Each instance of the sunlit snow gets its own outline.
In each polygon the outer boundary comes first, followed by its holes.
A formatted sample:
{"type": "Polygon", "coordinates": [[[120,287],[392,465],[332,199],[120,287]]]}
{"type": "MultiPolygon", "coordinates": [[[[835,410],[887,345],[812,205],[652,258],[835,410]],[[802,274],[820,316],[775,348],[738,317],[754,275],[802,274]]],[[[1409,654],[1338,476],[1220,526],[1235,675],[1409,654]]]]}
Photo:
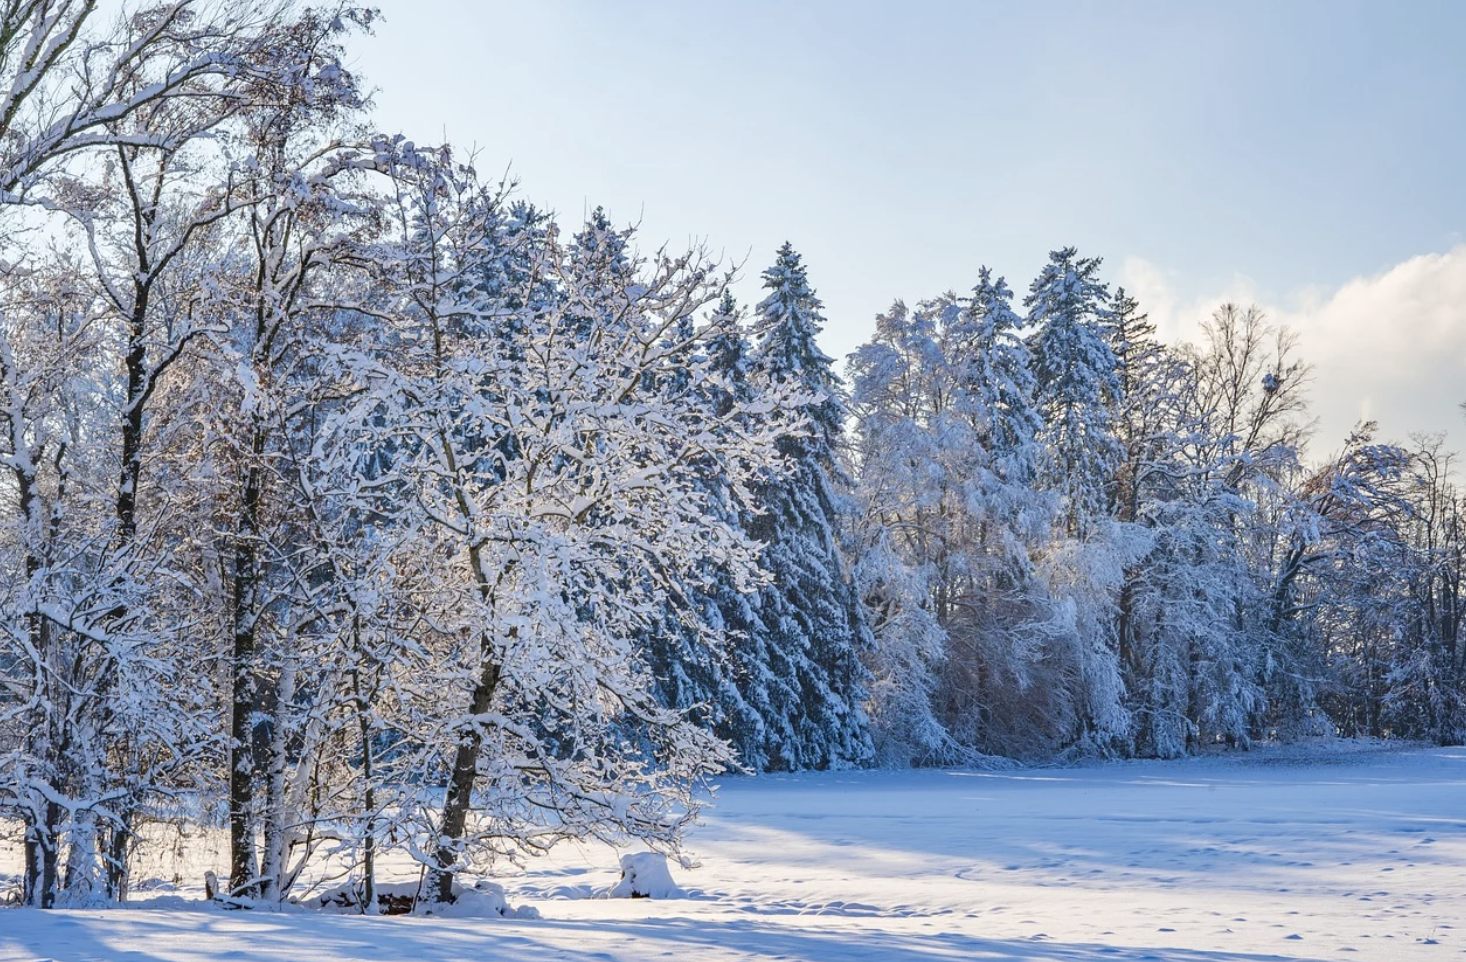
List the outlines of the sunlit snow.
{"type": "Polygon", "coordinates": [[[1006,960],[1156,959],[1186,962],[1257,962],[1281,959],[1441,959],[1466,949],[1466,750],[1345,745],[1261,750],[1226,757],[994,772],[867,772],[730,779],[692,843],[701,865],[674,871],[687,897],[667,900],[602,898],[618,878],[620,853],[597,845],[567,846],[501,881],[511,902],[540,910],[542,920],[361,918],[304,912],[272,914],[185,907],[176,894],[162,908],[103,911],[0,910],[0,960],[125,960],[129,962],[411,960],[426,962],[573,960],[1006,960]]]}

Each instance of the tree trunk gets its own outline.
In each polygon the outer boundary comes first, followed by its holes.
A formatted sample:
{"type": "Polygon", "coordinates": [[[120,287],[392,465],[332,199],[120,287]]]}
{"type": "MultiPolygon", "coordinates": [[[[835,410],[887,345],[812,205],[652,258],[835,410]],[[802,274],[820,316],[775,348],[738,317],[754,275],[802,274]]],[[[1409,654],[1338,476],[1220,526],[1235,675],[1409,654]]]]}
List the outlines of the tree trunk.
{"type": "Polygon", "coordinates": [[[286,791],[288,768],[288,731],[283,719],[289,704],[295,699],[297,668],[294,653],[294,632],[285,642],[278,694],[275,705],[267,773],[263,836],[262,897],[268,902],[280,902],[286,894],[286,875],[290,846],[288,834],[290,821],[286,791]]]}
{"type": "Polygon", "coordinates": [[[35,845],[38,863],[33,888],[30,894],[30,904],[45,909],[54,908],[59,878],[60,848],[58,835],[62,812],[61,806],[54,802],[47,802],[44,807],[44,816],[41,825],[37,826],[35,834],[35,845]]]}
{"type": "Polygon", "coordinates": [[[147,401],[145,320],[148,304],[146,289],[139,289],[131,324],[132,332],[125,360],[127,385],[121,430],[121,461],[119,483],[115,508],[118,524],[118,543],[124,547],[130,545],[135,538],[137,497],[141,466],[141,447],[145,405],[147,401]]]}
{"type": "Polygon", "coordinates": [[[251,433],[251,459],[247,467],[235,542],[233,608],[232,695],[231,738],[229,765],[230,895],[245,896],[255,893],[257,874],[252,828],[254,764],[251,721],[255,709],[256,693],[254,662],[258,616],[258,583],[257,560],[261,497],[261,480],[258,462],[264,447],[264,428],[256,416],[251,433]]]}
{"type": "Polygon", "coordinates": [[[22,904],[34,906],[38,885],[40,849],[38,842],[38,829],[33,816],[28,810],[24,817],[24,861],[22,885],[22,904]]]}
{"type": "Polygon", "coordinates": [[[361,902],[364,914],[377,914],[379,910],[375,882],[375,795],[373,783],[372,758],[368,724],[363,714],[359,719],[362,731],[364,792],[363,801],[367,814],[365,829],[363,860],[363,890],[361,902]]]}
{"type": "MultiPolygon", "coordinates": [[[[362,755],[363,803],[365,818],[363,845],[363,889],[360,903],[364,914],[378,914],[378,908],[375,881],[375,833],[376,829],[375,810],[376,803],[374,786],[373,759],[370,724],[366,703],[362,693],[359,669],[352,669],[352,690],[356,708],[362,755]]],[[[360,653],[360,631],[359,620],[353,617],[353,644],[360,653]]]]}
{"type": "MultiPolygon", "coordinates": [[[[479,680],[473,691],[469,710],[475,721],[464,734],[455,753],[454,765],[447,791],[435,856],[435,865],[428,874],[425,889],[431,900],[438,903],[452,902],[452,888],[455,872],[453,868],[459,857],[471,803],[477,765],[482,747],[482,737],[476,718],[488,712],[500,679],[499,665],[490,660],[484,667],[479,680]]],[[[489,642],[485,638],[484,648],[489,649],[489,642]]]]}
{"type": "Polygon", "coordinates": [[[127,802],[123,807],[118,819],[118,824],[113,825],[108,841],[108,849],[106,855],[106,872],[107,890],[109,897],[119,902],[125,901],[128,895],[129,883],[128,848],[132,836],[133,810],[131,803],[127,802]]]}

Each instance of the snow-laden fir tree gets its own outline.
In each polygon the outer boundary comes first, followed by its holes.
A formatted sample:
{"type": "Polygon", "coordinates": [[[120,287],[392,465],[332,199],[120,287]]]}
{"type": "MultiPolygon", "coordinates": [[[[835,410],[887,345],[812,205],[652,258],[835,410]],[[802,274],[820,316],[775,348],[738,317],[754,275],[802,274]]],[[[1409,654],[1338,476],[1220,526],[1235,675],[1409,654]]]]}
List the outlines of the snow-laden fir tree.
{"type": "Polygon", "coordinates": [[[1013,293],[1002,276],[994,280],[990,268],[982,267],[968,302],[950,334],[952,352],[961,366],[960,385],[965,395],[965,409],[969,411],[982,443],[991,460],[990,469],[997,483],[1031,486],[1037,466],[1037,439],[1044,426],[1043,418],[1037,407],[1037,393],[1031,353],[1019,334],[1023,321],[1012,308],[1013,293]]]}
{"type": "Polygon", "coordinates": [[[1037,483],[1061,497],[1061,539],[1045,557],[1043,567],[1054,594],[1065,599],[1064,630],[1072,640],[1077,676],[1073,682],[1073,696],[1080,710],[1075,738],[1083,750],[1128,751],[1130,720],[1124,702],[1113,610],[1125,569],[1144,547],[1136,532],[1109,523],[1114,477],[1123,453],[1115,429],[1122,390],[1115,356],[1106,336],[1111,317],[1109,288],[1099,279],[1100,260],[1080,257],[1073,247],[1053,251],[1026,299],[1039,409],[1045,421],[1039,437],[1042,452],[1037,483]]]}
{"type": "Polygon", "coordinates": [[[758,487],[759,514],[750,521],[749,532],[763,547],[761,562],[772,582],[758,596],[755,632],[764,651],[752,650],[739,679],[748,701],[760,706],[766,726],[758,743],[739,746],[749,767],[770,769],[839,768],[866,764],[873,754],[864,703],[866,675],[860,655],[873,641],[841,544],[841,517],[846,512],[845,477],[838,460],[845,409],[833,363],[815,342],[824,322],[821,303],[810,286],[800,257],[787,242],[763,277],[767,296],[756,306],[754,366],[759,379],[799,390],[806,400],[807,429],[780,437],[778,451],[789,462],[787,472],[771,473],[758,487]]]}
{"type": "Polygon", "coordinates": [[[1040,436],[1043,452],[1039,483],[1062,495],[1065,527],[1070,535],[1083,539],[1106,510],[1106,496],[1122,453],[1114,430],[1121,389],[1117,361],[1105,333],[1110,320],[1110,294],[1099,276],[1100,260],[1080,257],[1073,247],[1053,251],[1025,300],[1028,324],[1034,328],[1029,340],[1037,386],[1037,402],[1045,424],[1040,436]]]}
{"type": "MultiPolygon", "coordinates": [[[[737,677],[757,673],[767,661],[760,635],[751,630],[757,621],[753,607],[756,596],[740,573],[713,557],[703,560],[701,577],[687,584],[685,606],[669,605],[649,628],[644,641],[661,703],[685,712],[738,749],[759,744],[765,725],[768,691],[740,685],[737,677]]],[[[708,319],[709,331],[697,357],[680,353],[669,356],[669,369],[662,376],[683,387],[697,367],[705,372],[697,391],[719,416],[727,416],[756,397],[749,370],[750,347],[733,294],[726,290],[708,319]]],[[[736,500],[715,461],[703,462],[698,484],[712,510],[731,526],[743,529],[750,512],[736,500]]]]}

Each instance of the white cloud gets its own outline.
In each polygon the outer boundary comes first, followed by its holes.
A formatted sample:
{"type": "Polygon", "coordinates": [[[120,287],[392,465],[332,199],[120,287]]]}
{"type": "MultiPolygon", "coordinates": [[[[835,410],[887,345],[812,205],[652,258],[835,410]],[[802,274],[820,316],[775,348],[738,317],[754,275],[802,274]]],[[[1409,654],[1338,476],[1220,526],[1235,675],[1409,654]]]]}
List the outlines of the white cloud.
{"type": "MultiPolygon", "coordinates": [[[[1333,292],[1310,289],[1297,292],[1283,304],[1260,304],[1271,316],[1299,332],[1301,356],[1315,367],[1311,405],[1320,422],[1313,446],[1316,454],[1336,449],[1356,420],[1377,419],[1382,438],[1402,440],[1413,431],[1447,432],[1449,447],[1466,448],[1466,420],[1459,405],[1466,400],[1466,244],[1444,253],[1416,256],[1375,276],[1355,278],[1333,292]]],[[[1252,304],[1254,286],[1241,276],[1225,291],[1183,303],[1160,267],[1139,258],[1126,258],[1118,279],[1152,316],[1162,337],[1170,341],[1193,339],[1202,320],[1219,304],[1228,300],[1252,304]]]]}
{"type": "Polygon", "coordinates": [[[1131,256],[1123,260],[1118,276],[1118,284],[1137,300],[1156,326],[1158,335],[1167,343],[1178,343],[1195,339],[1200,331],[1201,321],[1223,303],[1230,302],[1249,304],[1257,301],[1256,284],[1249,278],[1239,273],[1221,290],[1183,302],[1166,272],[1153,263],[1142,258],[1131,256]]]}

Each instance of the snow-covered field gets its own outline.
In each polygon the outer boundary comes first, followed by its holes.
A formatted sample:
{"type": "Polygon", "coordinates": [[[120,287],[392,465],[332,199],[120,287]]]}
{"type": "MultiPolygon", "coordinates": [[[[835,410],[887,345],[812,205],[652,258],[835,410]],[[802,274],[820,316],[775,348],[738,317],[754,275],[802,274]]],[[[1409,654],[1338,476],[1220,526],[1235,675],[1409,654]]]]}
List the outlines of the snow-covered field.
{"type": "Polygon", "coordinates": [[[693,843],[703,866],[675,872],[690,897],[665,901],[586,898],[616,882],[616,853],[593,845],[566,850],[503,880],[513,902],[537,907],[543,919],[504,921],[355,917],[140,908],[109,911],[0,910],[0,960],[302,960],[405,960],[471,962],[566,960],[1029,960],[1181,960],[1185,962],[1259,962],[1277,959],[1439,959],[1466,953],[1466,749],[1329,748],[1264,750],[1223,758],[1000,772],[883,772],[730,779],[693,843]]]}

